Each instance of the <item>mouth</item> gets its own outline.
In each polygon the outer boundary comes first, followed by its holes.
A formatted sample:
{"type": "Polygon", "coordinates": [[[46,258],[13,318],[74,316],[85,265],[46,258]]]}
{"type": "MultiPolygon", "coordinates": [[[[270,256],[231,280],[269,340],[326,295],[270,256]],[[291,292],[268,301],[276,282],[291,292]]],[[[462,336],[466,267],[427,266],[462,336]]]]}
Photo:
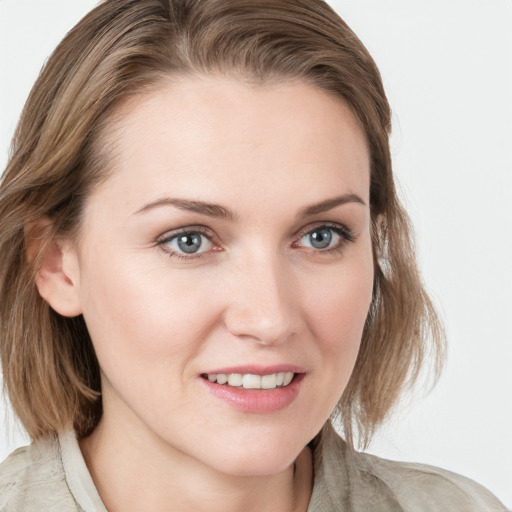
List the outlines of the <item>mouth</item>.
{"type": "Polygon", "coordinates": [[[259,414],[273,413],[287,408],[295,401],[304,385],[304,381],[307,373],[303,368],[288,364],[281,364],[273,367],[252,365],[218,369],[200,374],[200,380],[211,394],[232,408],[244,413],[259,414]]]}
{"type": "Polygon", "coordinates": [[[265,390],[280,389],[287,387],[292,383],[298,374],[291,372],[280,372],[263,375],[235,373],[221,373],[201,374],[202,378],[212,383],[228,387],[243,389],[261,389],[265,390]]]}

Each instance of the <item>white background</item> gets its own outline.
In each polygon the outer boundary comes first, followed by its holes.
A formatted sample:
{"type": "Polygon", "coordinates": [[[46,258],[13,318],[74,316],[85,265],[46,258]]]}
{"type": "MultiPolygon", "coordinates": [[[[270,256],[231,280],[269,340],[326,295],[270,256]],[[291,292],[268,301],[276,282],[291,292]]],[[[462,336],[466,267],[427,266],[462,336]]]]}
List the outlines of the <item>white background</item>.
{"type": "MultiPolygon", "coordinates": [[[[420,393],[403,403],[390,423],[378,435],[369,450],[384,457],[432,463],[472,477],[491,489],[508,507],[512,507],[512,265],[512,0],[338,0],[331,3],[365,43],[379,65],[394,113],[393,157],[401,195],[416,224],[419,255],[424,278],[445,320],[449,343],[449,359],[443,378],[431,394],[420,393]]],[[[43,62],[63,36],[96,2],[91,0],[0,0],[0,169],[4,169],[9,141],[26,96],[43,62]]],[[[25,441],[10,419],[3,419],[7,407],[0,405],[0,460],[25,441]]]]}

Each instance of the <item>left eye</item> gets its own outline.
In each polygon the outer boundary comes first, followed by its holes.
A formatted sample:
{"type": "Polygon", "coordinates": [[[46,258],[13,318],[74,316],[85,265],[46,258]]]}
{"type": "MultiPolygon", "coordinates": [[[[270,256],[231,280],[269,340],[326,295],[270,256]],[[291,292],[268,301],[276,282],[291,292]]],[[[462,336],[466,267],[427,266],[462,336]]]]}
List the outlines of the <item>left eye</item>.
{"type": "Polygon", "coordinates": [[[340,242],[341,238],[340,234],[333,228],[325,226],[322,226],[309,232],[300,238],[300,246],[310,247],[314,249],[326,249],[338,246],[340,242]]]}
{"type": "Polygon", "coordinates": [[[211,241],[202,233],[195,231],[191,231],[178,234],[168,239],[164,243],[168,248],[175,252],[186,254],[195,254],[210,251],[213,245],[211,241]]]}

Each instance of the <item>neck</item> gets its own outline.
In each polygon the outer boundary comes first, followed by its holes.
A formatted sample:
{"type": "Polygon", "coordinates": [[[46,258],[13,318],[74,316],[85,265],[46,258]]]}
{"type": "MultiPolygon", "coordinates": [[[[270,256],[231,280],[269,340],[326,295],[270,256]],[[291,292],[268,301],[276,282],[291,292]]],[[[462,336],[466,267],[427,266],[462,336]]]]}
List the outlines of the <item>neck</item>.
{"type": "Polygon", "coordinates": [[[248,512],[305,512],[308,506],[312,485],[312,465],[311,454],[308,447],[301,453],[294,464],[275,474],[270,475],[246,476],[226,474],[209,467],[183,453],[171,449],[159,438],[150,439],[131,435],[129,430],[112,428],[103,420],[91,435],[79,443],[93,480],[108,512],[150,510],[157,512],[183,512],[193,510],[199,512],[237,512],[241,510],[248,512]]]}

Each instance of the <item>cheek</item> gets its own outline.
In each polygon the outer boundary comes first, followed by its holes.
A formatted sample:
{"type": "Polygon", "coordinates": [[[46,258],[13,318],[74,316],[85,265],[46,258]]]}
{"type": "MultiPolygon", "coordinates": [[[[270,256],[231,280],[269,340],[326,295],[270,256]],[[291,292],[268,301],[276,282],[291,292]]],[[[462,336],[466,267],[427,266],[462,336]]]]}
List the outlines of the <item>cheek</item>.
{"type": "Polygon", "coordinates": [[[192,397],[177,391],[186,388],[185,383],[195,376],[193,363],[202,346],[201,340],[207,340],[212,323],[213,305],[197,299],[208,290],[198,289],[199,283],[192,287],[188,279],[164,270],[164,265],[158,268],[130,257],[128,262],[118,259],[115,268],[98,262],[88,282],[88,289],[85,297],[84,316],[96,353],[101,368],[104,392],[110,392],[111,401],[120,396],[124,403],[129,404],[143,417],[151,418],[164,429],[166,415],[155,415],[158,408],[155,404],[167,404],[159,407],[167,412],[186,408],[192,397]]]}
{"type": "Polygon", "coordinates": [[[202,339],[210,327],[212,319],[211,305],[207,301],[197,300],[202,296],[207,296],[208,290],[199,287],[206,287],[208,283],[194,282],[193,286],[184,275],[169,272],[164,261],[160,267],[148,263],[147,258],[135,255],[125,258],[106,255],[103,259],[90,258],[91,265],[84,265],[84,283],[82,298],[84,316],[102,369],[108,372],[108,367],[113,365],[140,366],[146,364],[154,369],[163,364],[168,368],[180,364],[180,356],[193,353],[196,348],[194,340],[202,339]]]}
{"type": "Polygon", "coordinates": [[[352,374],[359,350],[363,331],[371,301],[373,286],[373,266],[371,257],[364,257],[349,265],[340,264],[338,269],[329,271],[330,276],[317,276],[313,283],[308,283],[307,289],[302,290],[303,296],[307,296],[303,310],[304,319],[314,342],[314,358],[312,372],[315,382],[310,410],[311,417],[316,419],[310,431],[312,437],[317,433],[333,411],[344,391],[352,374]]]}
{"type": "Polygon", "coordinates": [[[314,337],[321,346],[322,351],[339,358],[346,356],[350,359],[357,355],[365,323],[371,302],[373,286],[373,266],[370,258],[366,258],[355,265],[346,266],[326,277],[324,284],[317,278],[314,286],[309,287],[304,313],[314,337]]]}

